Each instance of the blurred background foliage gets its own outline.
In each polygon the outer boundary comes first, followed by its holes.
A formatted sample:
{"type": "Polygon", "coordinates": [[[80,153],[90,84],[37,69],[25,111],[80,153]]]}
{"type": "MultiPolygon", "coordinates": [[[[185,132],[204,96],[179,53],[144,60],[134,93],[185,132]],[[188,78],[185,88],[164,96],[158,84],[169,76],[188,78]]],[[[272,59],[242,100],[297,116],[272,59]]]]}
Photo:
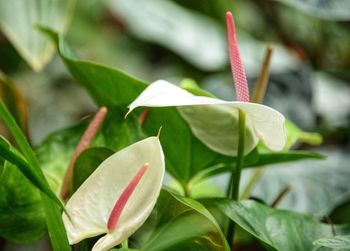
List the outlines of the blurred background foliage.
{"type": "MultiPolygon", "coordinates": [[[[208,0],[196,1],[174,0],[112,0],[44,1],[28,1],[26,9],[16,0],[10,3],[0,0],[0,69],[3,73],[0,77],[0,97],[11,103],[14,99],[18,105],[12,108],[19,114],[18,119],[23,129],[27,131],[34,145],[38,145],[51,132],[73,124],[97,108],[82,88],[75,83],[58,56],[54,54],[53,45],[35,29],[36,24],[48,26],[63,33],[80,58],[98,62],[121,69],[139,78],[151,82],[158,79],[165,79],[178,84],[185,78],[192,78],[205,89],[226,100],[234,100],[235,96],[228,58],[225,30],[225,12],[230,9],[234,14],[241,53],[251,89],[259,74],[267,45],[273,44],[274,48],[269,85],[264,103],[280,111],[304,130],[318,132],[324,136],[324,144],[320,147],[312,147],[312,150],[320,151],[329,158],[321,163],[307,161],[267,170],[253,193],[256,198],[271,202],[284,187],[291,186],[290,191],[278,207],[312,213],[321,218],[336,212],[348,210],[350,203],[350,189],[348,182],[350,175],[349,156],[350,138],[350,5],[348,0],[235,0],[208,0]],[[45,15],[39,15],[38,7],[45,9],[45,15]],[[26,117],[30,120],[27,126],[26,117]]],[[[251,170],[244,172],[244,178],[248,181],[251,170]]],[[[304,149],[311,147],[300,144],[293,148],[304,149]]],[[[216,177],[213,182],[220,184],[222,177],[216,177]]],[[[333,220],[337,221],[338,213],[333,220]]]]}

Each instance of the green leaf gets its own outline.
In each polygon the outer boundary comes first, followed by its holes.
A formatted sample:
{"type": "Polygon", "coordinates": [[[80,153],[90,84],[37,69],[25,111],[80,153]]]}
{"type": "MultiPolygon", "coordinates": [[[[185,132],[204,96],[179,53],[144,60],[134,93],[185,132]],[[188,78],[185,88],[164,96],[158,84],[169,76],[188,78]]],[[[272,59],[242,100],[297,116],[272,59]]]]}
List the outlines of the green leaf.
{"type": "Polygon", "coordinates": [[[289,5],[298,9],[299,10],[311,15],[330,20],[341,21],[350,20],[350,14],[348,10],[350,9],[350,2],[345,0],[307,0],[309,1],[301,0],[278,0],[281,2],[289,5]]]}
{"type": "Polygon", "coordinates": [[[135,99],[148,84],[144,82],[134,78],[119,70],[110,67],[95,63],[78,59],[68,46],[62,37],[50,29],[40,27],[40,30],[52,38],[56,43],[60,57],[61,57],[71,74],[87,91],[99,106],[120,106],[125,107],[135,99]]]}
{"type": "Polygon", "coordinates": [[[141,250],[149,251],[192,250],[229,250],[226,240],[219,226],[212,215],[198,202],[194,200],[176,195],[166,190],[162,190],[156,206],[156,211],[151,217],[137,233],[135,238],[141,245],[141,250]]]}
{"type": "MultiPolygon", "coordinates": [[[[264,244],[268,250],[288,251],[303,250],[316,250],[317,248],[313,245],[313,241],[317,239],[332,236],[332,227],[329,225],[321,223],[315,218],[311,216],[284,210],[274,209],[267,206],[251,200],[237,202],[224,199],[220,200],[219,199],[215,202],[222,212],[241,227],[251,234],[264,244]]],[[[343,227],[339,227],[335,226],[336,231],[343,231],[343,227]]]]}
{"type": "MultiPolygon", "coordinates": [[[[300,151],[278,152],[269,152],[259,153],[256,147],[252,152],[246,155],[244,162],[244,168],[251,168],[260,166],[277,164],[291,162],[300,160],[309,159],[321,160],[325,158],[323,155],[315,152],[305,151],[300,151]]],[[[232,171],[235,167],[235,158],[231,159],[227,159],[217,160],[219,163],[205,169],[199,172],[195,175],[191,181],[192,184],[210,177],[224,173],[232,171]]]]}
{"type": "Polygon", "coordinates": [[[68,167],[69,162],[83,132],[87,125],[87,121],[83,121],[75,126],[60,130],[49,135],[35,150],[35,151],[40,162],[41,167],[44,173],[48,180],[50,186],[53,191],[57,194],[59,193],[66,168],[68,167]]]}
{"type": "Polygon", "coordinates": [[[350,235],[345,235],[347,236],[336,236],[329,238],[325,238],[319,239],[314,242],[314,245],[318,246],[331,248],[334,250],[350,250],[350,235]]]}
{"type": "Polygon", "coordinates": [[[194,175],[205,167],[213,165],[213,164],[220,154],[214,152],[209,149],[194,136],[186,122],[183,119],[175,108],[171,107],[167,108],[163,108],[159,109],[155,108],[150,110],[147,118],[143,126],[145,132],[149,135],[155,135],[162,125],[162,128],[160,138],[165,154],[167,171],[177,179],[181,183],[185,186],[194,175]]]}
{"type": "Polygon", "coordinates": [[[125,248],[122,248],[118,249],[112,249],[109,251],[136,251],[140,249],[135,249],[125,248]]]}
{"type": "Polygon", "coordinates": [[[74,8],[76,0],[62,0],[58,1],[54,0],[28,0],[24,1],[20,0],[13,0],[10,5],[7,1],[0,1],[0,28],[21,55],[35,71],[40,71],[47,62],[51,59],[54,51],[54,44],[42,35],[39,31],[35,29],[35,25],[44,25],[63,33],[67,30],[74,8]]]}
{"type": "MultiPolygon", "coordinates": [[[[46,195],[46,193],[41,193],[42,200],[46,216],[46,220],[52,247],[54,251],[67,251],[71,250],[69,245],[64,227],[61,216],[61,212],[60,208],[64,208],[63,204],[60,201],[53,193],[50,189],[48,184],[42,171],[40,168],[38,160],[26,139],[18,126],[15,121],[2,102],[0,102],[0,115],[1,117],[7,125],[9,129],[27,160],[30,167],[34,172],[33,175],[36,175],[42,179],[46,188],[50,191],[49,194],[54,195],[51,197],[46,195]]],[[[6,144],[1,143],[1,145],[6,151],[6,144]]]]}
{"type": "Polygon", "coordinates": [[[328,216],[334,224],[350,223],[350,213],[349,215],[350,209],[350,201],[348,198],[348,200],[336,206],[328,216]]]}
{"type": "Polygon", "coordinates": [[[199,85],[192,79],[185,79],[181,81],[180,86],[180,87],[197,96],[203,96],[215,98],[215,96],[209,92],[199,87],[199,85]]]}
{"type": "Polygon", "coordinates": [[[11,242],[20,243],[29,243],[41,239],[44,235],[46,231],[45,214],[43,209],[39,191],[35,188],[21,172],[12,164],[6,161],[0,176],[0,236],[11,242]]]}
{"type": "MultiPolygon", "coordinates": [[[[103,146],[109,148],[114,151],[117,151],[148,136],[145,133],[144,133],[138,118],[138,114],[132,114],[125,119],[126,110],[116,107],[110,107],[101,129],[97,137],[97,141],[101,140],[101,144],[94,143],[95,146],[103,146]]],[[[154,136],[158,134],[155,133],[149,136],[154,136]]]]}
{"type": "Polygon", "coordinates": [[[97,147],[93,148],[90,148],[81,153],[81,154],[78,158],[74,166],[73,187],[73,191],[76,191],[79,187],[93,172],[102,162],[114,153],[113,151],[107,148],[100,147],[96,148],[97,147]]]}
{"type": "Polygon", "coordinates": [[[44,177],[39,174],[31,165],[29,165],[22,155],[15,150],[1,135],[0,138],[0,153],[1,157],[15,165],[23,174],[30,181],[39,189],[44,193],[51,198],[57,202],[55,203],[60,203],[59,199],[56,196],[51,190],[46,181],[44,177]]]}
{"type": "Polygon", "coordinates": [[[280,163],[291,162],[306,159],[316,159],[320,160],[325,159],[325,156],[319,153],[308,151],[294,150],[296,151],[283,152],[279,152],[259,153],[259,154],[256,160],[255,159],[251,160],[250,161],[249,159],[245,165],[247,167],[253,167],[265,165],[276,164],[280,163]]]}
{"type": "Polygon", "coordinates": [[[322,135],[315,133],[305,132],[303,131],[292,122],[286,119],[285,123],[285,127],[287,138],[287,142],[284,148],[285,149],[290,149],[297,141],[305,143],[312,145],[320,145],[322,142],[322,135]]]}

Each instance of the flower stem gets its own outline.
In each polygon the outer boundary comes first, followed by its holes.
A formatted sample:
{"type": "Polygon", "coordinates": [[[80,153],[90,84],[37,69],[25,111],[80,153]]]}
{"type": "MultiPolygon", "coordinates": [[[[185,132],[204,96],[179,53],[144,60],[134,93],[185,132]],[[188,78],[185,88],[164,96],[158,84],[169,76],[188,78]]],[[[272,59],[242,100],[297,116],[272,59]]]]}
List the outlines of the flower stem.
{"type": "Polygon", "coordinates": [[[78,145],[75,150],[72,157],[67,169],[66,170],[62,184],[60,194],[60,196],[62,200],[66,200],[68,196],[71,187],[73,176],[73,169],[76,161],[80,154],[89,147],[91,142],[102,124],[105,117],[107,113],[107,108],[105,107],[101,107],[92,120],[85,131],[78,144],[78,145]]]}
{"type": "Polygon", "coordinates": [[[121,244],[122,248],[124,249],[128,249],[128,239],[124,240],[121,244]]]}
{"type": "Polygon", "coordinates": [[[291,188],[289,185],[287,186],[279,193],[277,197],[273,202],[271,205],[272,208],[276,208],[277,206],[285,197],[291,190],[291,188]]]}
{"type": "Polygon", "coordinates": [[[188,185],[184,185],[183,190],[184,188],[184,193],[185,197],[192,198],[192,194],[190,186],[187,184],[188,185]]]}
{"type": "MultiPolygon", "coordinates": [[[[242,110],[238,110],[239,115],[238,118],[238,148],[236,164],[236,168],[232,171],[229,186],[227,193],[229,199],[238,201],[239,196],[239,186],[241,175],[241,171],[243,167],[244,161],[245,138],[246,120],[246,115],[242,110]]],[[[233,245],[235,225],[233,221],[230,221],[229,224],[227,234],[227,239],[229,242],[229,244],[233,245]]]]}
{"type": "Polygon", "coordinates": [[[270,75],[270,69],[271,61],[273,50],[274,49],[273,45],[269,44],[268,48],[267,48],[265,56],[259,76],[255,84],[251,101],[255,103],[262,103],[265,95],[266,89],[268,84],[268,80],[270,75]]]}
{"type": "Polygon", "coordinates": [[[248,199],[253,190],[259,181],[265,171],[266,170],[264,166],[260,166],[255,169],[253,174],[251,177],[251,178],[246,187],[242,193],[241,197],[240,198],[241,200],[248,199]]]}
{"type": "MultiPolygon", "coordinates": [[[[251,101],[255,103],[261,103],[263,102],[267,87],[270,74],[270,68],[274,46],[270,43],[267,48],[266,52],[262,66],[261,71],[257,80],[255,84],[251,101]]],[[[265,167],[261,166],[263,167],[257,167],[254,172],[247,186],[242,194],[241,199],[247,199],[259,181],[265,171],[265,167]]]]}

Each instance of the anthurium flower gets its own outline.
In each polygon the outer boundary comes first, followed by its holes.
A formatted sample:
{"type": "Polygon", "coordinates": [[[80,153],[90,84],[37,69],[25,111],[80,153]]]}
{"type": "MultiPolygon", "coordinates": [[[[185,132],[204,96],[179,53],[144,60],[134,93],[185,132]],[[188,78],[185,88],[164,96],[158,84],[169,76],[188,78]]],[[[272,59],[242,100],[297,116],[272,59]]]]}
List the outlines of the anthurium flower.
{"type": "MultiPolygon", "coordinates": [[[[260,139],[270,150],[282,150],[285,144],[284,119],[283,115],[277,111],[267,106],[248,102],[242,102],[226,101],[214,98],[196,96],[164,80],[160,80],[153,83],[140,94],[129,106],[130,112],[138,107],[163,107],[176,106],[178,111],[190,127],[194,135],[208,147],[217,152],[225,155],[236,156],[237,152],[238,138],[237,134],[238,128],[238,109],[243,110],[247,116],[246,121],[247,131],[246,136],[245,153],[249,152],[257,145],[260,139]]],[[[166,130],[166,123],[163,128],[166,130]]]]}
{"type": "Polygon", "coordinates": [[[84,239],[104,234],[96,243],[92,250],[95,251],[101,251],[108,250],[119,244],[135,232],[144,222],[150,214],[155,204],[161,188],[165,169],[163,152],[158,137],[150,137],[126,148],[114,154],[101,163],[97,168],[72,196],[66,204],[66,208],[70,216],[69,218],[63,213],[63,219],[70,244],[75,244],[84,239]]]}
{"type": "Polygon", "coordinates": [[[282,150],[286,142],[286,138],[284,128],[285,117],[277,111],[267,106],[249,102],[249,92],[246,77],[239,53],[232,14],[229,11],[226,16],[227,20],[227,29],[230,61],[238,99],[238,102],[228,101],[206,97],[196,96],[182,89],[163,80],[156,81],[143,91],[129,106],[129,112],[138,107],[164,107],[175,106],[184,119],[188,124],[195,136],[200,140],[209,148],[219,153],[226,155],[233,156],[237,156],[238,138],[238,111],[239,109],[245,112],[247,117],[246,122],[247,129],[246,134],[245,153],[249,152],[257,145],[260,139],[269,149],[276,151],[282,150]]]}

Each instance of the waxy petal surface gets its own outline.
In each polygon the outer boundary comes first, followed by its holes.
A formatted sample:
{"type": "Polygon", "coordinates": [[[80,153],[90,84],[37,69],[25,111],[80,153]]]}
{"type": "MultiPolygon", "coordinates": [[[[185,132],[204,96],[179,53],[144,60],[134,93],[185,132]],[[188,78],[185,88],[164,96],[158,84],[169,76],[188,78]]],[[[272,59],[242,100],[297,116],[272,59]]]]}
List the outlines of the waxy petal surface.
{"type": "Polygon", "coordinates": [[[161,188],[165,170],[164,157],[158,137],[149,137],[130,146],[114,154],[105,160],[78,189],[73,195],[67,203],[66,207],[71,216],[72,222],[63,214],[63,219],[70,244],[74,244],[79,242],[84,239],[106,233],[106,235],[99,239],[92,250],[95,251],[101,251],[108,250],[119,244],[126,239],[138,229],[148,217],[152,210],[155,204],[161,188]],[[114,230],[109,230],[107,224],[113,208],[127,186],[128,186],[140,169],[146,163],[148,163],[148,167],[129,198],[118,220],[118,223],[114,230]]]}
{"type": "Polygon", "coordinates": [[[189,125],[194,135],[200,140],[209,148],[219,153],[230,156],[236,156],[237,152],[238,139],[237,135],[238,117],[238,108],[247,113],[247,119],[246,124],[247,128],[245,152],[247,153],[255,147],[260,139],[270,149],[276,151],[282,150],[286,142],[284,127],[285,118],[281,113],[267,106],[254,103],[244,102],[233,102],[207,97],[196,96],[182,89],[163,80],[160,80],[153,83],[140,94],[129,106],[130,111],[138,107],[165,107],[176,106],[179,112],[189,125]]]}

